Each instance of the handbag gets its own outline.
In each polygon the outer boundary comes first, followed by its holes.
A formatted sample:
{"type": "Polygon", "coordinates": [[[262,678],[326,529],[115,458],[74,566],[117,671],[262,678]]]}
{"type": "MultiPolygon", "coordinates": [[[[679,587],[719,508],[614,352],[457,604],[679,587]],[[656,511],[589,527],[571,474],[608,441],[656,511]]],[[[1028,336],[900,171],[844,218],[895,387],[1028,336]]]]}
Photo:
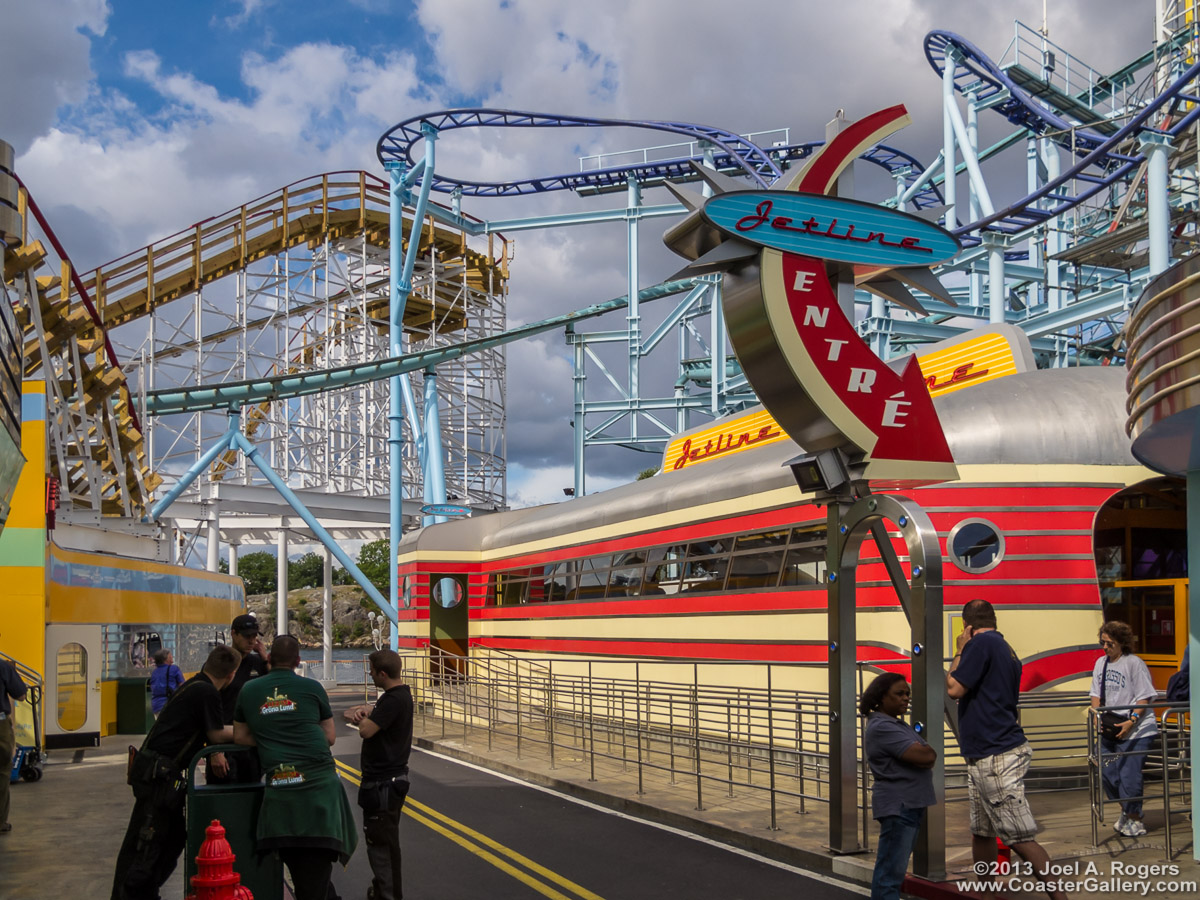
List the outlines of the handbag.
{"type": "MultiPolygon", "coordinates": [[[[1102,736],[1111,740],[1119,740],[1119,731],[1127,718],[1115,712],[1106,711],[1100,713],[1100,729],[1102,736]]],[[[1109,661],[1106,657],[1102,673],[1101,693],[1099,706],[1106,706],[1106,676],[1109,661]]]]}

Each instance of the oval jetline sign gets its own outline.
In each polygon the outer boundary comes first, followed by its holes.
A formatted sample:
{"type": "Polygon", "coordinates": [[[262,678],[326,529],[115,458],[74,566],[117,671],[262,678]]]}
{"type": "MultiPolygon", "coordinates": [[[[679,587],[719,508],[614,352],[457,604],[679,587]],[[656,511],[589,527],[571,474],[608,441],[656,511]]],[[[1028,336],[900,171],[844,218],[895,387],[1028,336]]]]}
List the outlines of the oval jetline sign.
{"type": "Polygon", "coordinates": [[[840,198],[786,191],[733,191],[711,197],[703,206],[703,215],[716,227],[740,240],[791,253],[828,260],[883,267],[932,266],[953,258],[961,249],[960,242],[949,232],[920,218],[872,204],[840,198]]]}
{"type": "Polygon", "coordinates": [[[461,517],[470,516],[472,512],[470,508],[464,506],[449,504],[426,504],[421,507],[420,511],[422,515],[449,517],[461,517]]]}

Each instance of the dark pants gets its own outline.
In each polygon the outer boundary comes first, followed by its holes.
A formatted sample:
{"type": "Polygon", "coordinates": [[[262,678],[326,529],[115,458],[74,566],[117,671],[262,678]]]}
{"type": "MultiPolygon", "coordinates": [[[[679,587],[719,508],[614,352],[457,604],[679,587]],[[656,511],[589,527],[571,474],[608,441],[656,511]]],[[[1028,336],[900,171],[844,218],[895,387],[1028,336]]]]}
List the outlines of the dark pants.
{"type": "Polygon", "coordinates": [[[904,808],[899,815],[880,817],[880,833],[875,867],[871,888],[871,900],[898,900],[900,890],[924,815],[924,808],[912,809],[904,808]]]}
{"type": "Polygon", "coordinates": [[[159,890],[171,875],[186,844],[186,830],[183,792],[175,788],[173,780],[146,784],[136,784],[134,788],[135,804],[117,860],[111,900],[159,900],[159,890]]]}
{"type": "Polygon", "coordinates": [[[6,716],[0,723],[0,827],[7,823],[10,805],[10,778],[15,748],[15,738],[13,720],[11,716],[6,716]]]}
{"type": "Polygon", "coordinates": [[[404,776],[392,780],[381,782],[364,780],[360,787],[358,801],[363,810],[364,831],[368,859],[374,877],[372,883],[374,900],[402,900],[401,864],[402,856],[399,838],[399,823],[410,782],[404,776]]]}
{"type": "Polygon", "coordinates": [[[295,900],[337,900],[338,896],[332,885],[331,879],[333,863],[338,855],[336,851],[312,848],[281,848],[278,852],[281,859],[288,869],[291,876],[294,889],[295,900]]]}

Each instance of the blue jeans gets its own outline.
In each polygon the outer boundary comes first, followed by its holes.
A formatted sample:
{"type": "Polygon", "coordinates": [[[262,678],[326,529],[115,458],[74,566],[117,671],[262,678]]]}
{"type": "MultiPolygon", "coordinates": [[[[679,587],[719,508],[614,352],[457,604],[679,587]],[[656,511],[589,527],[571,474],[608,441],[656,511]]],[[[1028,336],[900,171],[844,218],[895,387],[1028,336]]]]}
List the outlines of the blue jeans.
{"type": "Polygon", "coordinates": [[[1141,819],[1143,803],[1141,799],[1125,800],[1125,798],[1140,798],[1144,792],[1143,769],[1147,753],[1155,742],[1155,735],[1120,742],[1101,737],[1103,755],[1101,776],[1106,795],[1111,799],[1121,799],[1124,814],[1141,819]],[[1118,757],[1117,753],[1127,754],[1118,757]]]}
{"type": "Polygon", "coordinates": [[[924,808],[911,809],[903,808],[899,815],[879,817],[880,833],[875,866],[871,889],[871,900],[897,900],[900,890],[925,812],[924,808]]]}

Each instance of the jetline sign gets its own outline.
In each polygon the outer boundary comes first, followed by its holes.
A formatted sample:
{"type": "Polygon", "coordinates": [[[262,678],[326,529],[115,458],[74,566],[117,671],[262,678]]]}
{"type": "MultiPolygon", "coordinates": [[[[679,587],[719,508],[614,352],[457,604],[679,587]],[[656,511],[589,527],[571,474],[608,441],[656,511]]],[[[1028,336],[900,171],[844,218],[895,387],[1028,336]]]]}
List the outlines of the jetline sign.
{"type": "MultiPolygon", "coordinates": [[[[1011,325],[998,324],[988,326],[960,337],[932,345],[917,358],[926,390],[934,398],[1035,368],[1025,334],[1011,325]]],[[[767,409],[761,408],[717,421],[709,427],[682,435],[668,443],[663,456],[663,468],[667,471],[677,471],[730,454],[734,454],[787,439],[788,435],[767,409]]]]}
{"type": "MultiPolygon", "coordinates": [[[[935,224],[895,210],[831,196],[839,174],[864,150],[909,121],[907,112],[900,106],[877,112],[839,132],[786,187],[764,191],[728,190],[710,197],[695,207],[697,228],[711,229],[713,243],[738,242],[743,248],[717,246],[706,258],[727,258],[723,303],[732,343],[750,383],[776,422],[808,453],[840,448],[869,483],[878,488],[913,486],[957,479],[957,471],[921,370],[914,356],[898,372],[879,358],[862,339],[838,302],[837,279],[871,287],[873,282],[903,281],[907,269],[927,285],[933,277],[927,269],[952,258],[961,248],[956,237],[935,224]]],[[[734,437],[728,452],[772,437],[766,433],[734,437]]],[[[687,247],[667,235],[669,245],[688,256],[687,247]]]]}

